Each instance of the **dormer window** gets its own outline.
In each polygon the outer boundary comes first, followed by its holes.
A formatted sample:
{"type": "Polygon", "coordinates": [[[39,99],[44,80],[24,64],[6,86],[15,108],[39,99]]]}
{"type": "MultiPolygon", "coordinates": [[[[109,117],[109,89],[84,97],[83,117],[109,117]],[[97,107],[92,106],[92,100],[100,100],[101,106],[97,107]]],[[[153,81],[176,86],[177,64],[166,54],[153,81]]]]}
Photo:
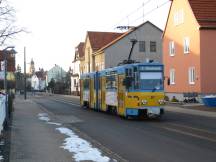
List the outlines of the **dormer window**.
{"type": "Polygon", "coordinates": [[[174,25],[176,26],[181,24],[184,23],[184,13],[183,9],[181,9],[179,10],[174,13],[174,25]]]}

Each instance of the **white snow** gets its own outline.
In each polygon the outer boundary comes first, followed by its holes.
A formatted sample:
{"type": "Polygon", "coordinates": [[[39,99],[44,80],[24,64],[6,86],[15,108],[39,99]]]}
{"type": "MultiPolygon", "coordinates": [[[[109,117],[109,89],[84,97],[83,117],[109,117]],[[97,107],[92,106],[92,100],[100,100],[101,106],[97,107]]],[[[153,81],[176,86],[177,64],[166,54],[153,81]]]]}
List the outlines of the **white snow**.
{"type": "Polygon", "coordinates": [[[6,101],[6,96],[2,94],[0,94],[0,135],[3,129],[3,125],[6,115],[5,103],[6,101]]]}
{"type": "Polygon", "coordinates": [[[0,160],[3,160],[4,159],[2,155],[0,155],[0,160]]]}
{"type": "Polygon", "coordinates": [[[59,126],[63,125],[60,123],[52,122],[48,122],[48,124],[50,124],[59,126]]]}
{"type": "MultiPolygon", "coordinates": [[[[84,160],[98,162],[109,162],[110,160],[110,158],[106,156],[102,156],[102,154],[99,149],[95,148],[93,148],[91,144],[87,141],[79,137],[71,130],[67,128],[63,127],[60,127],[55,129],[59,131],[59,132],[68,136],[69,137],[65,139],[62,148],[69,151],[69,152],[74,153],[74,159],[79,162],[84,160]]],[[[48,123],[49,124],[60,126],[62,125],[61,123],[51,122],[50,123],[50,119],[47,113],[39,113],[38,116],[39,119],[48,123]]],[[[116,161],[114,158],[113,161],[116,161]]]]}
{"type": "Polygon", "coordinates": [[[47,113],[39,113],[38,116],[39,119],[43,121],[49,122],[50,120],[47,113]]]}
{"type": "Polygon", "coordinates": [[[206,95],[208,96],[204,96],[203,98],[216,98],[216,95],[206,95]]]}
{"type": "Polygon", "coordinates": [[[91,144],[87,141],[77,136],[73,131],[69,129],[64,127],[56,128],[59,132],[68,136],[70,136],[63,141],[65,141],[61,147],[69,151],[70,152],[74,153],[74,157],[76,161],[89,160],[97,162],[109,162],[110,160],[110,158],[106,156],[102,156],[102,154],[99,149],[95,148],[93,148],[91,144]]]}

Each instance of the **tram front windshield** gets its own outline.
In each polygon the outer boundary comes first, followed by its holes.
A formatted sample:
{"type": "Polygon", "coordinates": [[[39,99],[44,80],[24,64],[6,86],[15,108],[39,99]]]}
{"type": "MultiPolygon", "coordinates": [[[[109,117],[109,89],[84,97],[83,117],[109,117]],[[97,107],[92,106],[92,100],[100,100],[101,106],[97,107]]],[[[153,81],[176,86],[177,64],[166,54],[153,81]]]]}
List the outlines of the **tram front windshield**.
{"type": "Polygon", "coordinates": [[[150,91],[162,90],[163,88],[163,77],[162,72],[140,72],[140,89],[143,90],[152,90],[150,91]]]}

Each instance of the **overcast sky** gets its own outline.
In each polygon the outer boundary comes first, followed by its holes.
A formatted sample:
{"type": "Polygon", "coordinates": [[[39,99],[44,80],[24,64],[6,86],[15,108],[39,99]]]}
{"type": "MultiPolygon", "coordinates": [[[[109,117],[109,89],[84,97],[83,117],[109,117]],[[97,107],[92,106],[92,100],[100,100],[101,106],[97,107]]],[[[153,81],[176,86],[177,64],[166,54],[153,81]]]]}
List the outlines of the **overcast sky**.
{"type": "Polygon", "coordinates": [[[110,0],[60,0],[9,0],[11,4],[17,11],[17,25],[24,27],[31,33],[19,35],[13,42],[14,47],[15,46],[18,53],[16,57],[17,64],[20,64],[23,71],[23,49],[26,45],[27,64],[30,62],[31,58],[35,61],[36,69],[41,68],[48,70],[57,64],[64,68],[67,71],[71,65],[74,55],[74,49],[80,42],[85,40],[86,31],[110,31],[121,32],[115,29],[116,26],[127,25],[135,26],[140,24],[144,21],[148,20],[150,21],[162,29],[164,29],[169,8],[170,5],[169,0],[110,0]],[[159,7],[166,2],[169,2],[161,7],[159,7]],[[143,9],[143,3],[147,3],[146,4],[143,9]],[[142,17],[144,12],[144,18],[142,17]],[[155,11],[154,9],[158,7],[155,11]]]}

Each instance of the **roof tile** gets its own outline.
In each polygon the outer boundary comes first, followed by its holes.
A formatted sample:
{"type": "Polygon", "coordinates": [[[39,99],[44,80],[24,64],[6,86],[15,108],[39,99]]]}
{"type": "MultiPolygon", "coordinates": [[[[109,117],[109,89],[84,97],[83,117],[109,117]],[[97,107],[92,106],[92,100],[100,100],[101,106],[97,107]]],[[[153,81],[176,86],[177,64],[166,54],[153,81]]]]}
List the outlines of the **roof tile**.
{"type": "Polygon", "coordinates": [[[216,0],[188,0],[190,4],[194,14],[197,20],[201,27],[216,27],[216,0]]]}
{"type": "Polygon", "coordinates": [[[101,48],[115,39],[122,35],[123,33],[106,32],[98,32],[88,31],[88,34],[89,38],[93,51],[95,51],[101,48]]]}

